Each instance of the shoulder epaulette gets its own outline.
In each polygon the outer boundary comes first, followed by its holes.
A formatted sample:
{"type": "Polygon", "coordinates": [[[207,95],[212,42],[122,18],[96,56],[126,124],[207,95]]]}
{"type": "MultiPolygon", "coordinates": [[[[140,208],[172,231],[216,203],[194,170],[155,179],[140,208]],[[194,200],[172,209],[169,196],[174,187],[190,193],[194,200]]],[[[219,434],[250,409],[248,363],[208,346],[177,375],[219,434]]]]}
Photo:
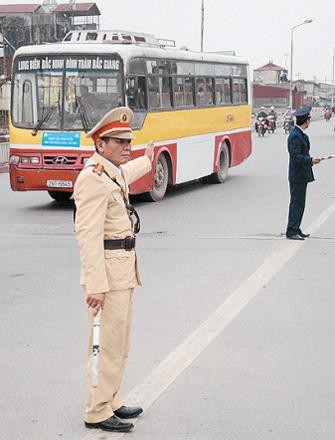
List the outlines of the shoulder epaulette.
{"type": "Polygon", "coordinates": [[[104,167],[103,165],[98,163],[98,164],[95,165],[92,171],[94,171],[92,172],[98,174],[98,176],[101,176],[104,171],[104,167]]]}

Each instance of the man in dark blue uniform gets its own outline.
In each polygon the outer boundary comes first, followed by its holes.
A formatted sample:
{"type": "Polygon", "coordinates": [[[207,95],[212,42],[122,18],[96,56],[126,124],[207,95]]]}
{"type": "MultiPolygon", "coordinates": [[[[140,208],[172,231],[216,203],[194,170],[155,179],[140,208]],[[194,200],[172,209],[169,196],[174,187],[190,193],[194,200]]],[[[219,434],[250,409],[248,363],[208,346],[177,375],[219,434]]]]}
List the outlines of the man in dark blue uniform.
{"type": "Polygon", "coordinates": [[[293,240],[303,240],[310,235],[303,233],[300,227],[305,207],[307,183],[314,180],[312,166],[320,162],[320,158],[312,158],[309,153],[310,147],[309,137],[304,132],[309,126],[311,117],[310,115],[311,107],[303,106],[293,114],[296,118],[296,124],[288,138],[289,164],[289,175],[290,199],[288,221],[286,232],[286,238],[293,240]]]}

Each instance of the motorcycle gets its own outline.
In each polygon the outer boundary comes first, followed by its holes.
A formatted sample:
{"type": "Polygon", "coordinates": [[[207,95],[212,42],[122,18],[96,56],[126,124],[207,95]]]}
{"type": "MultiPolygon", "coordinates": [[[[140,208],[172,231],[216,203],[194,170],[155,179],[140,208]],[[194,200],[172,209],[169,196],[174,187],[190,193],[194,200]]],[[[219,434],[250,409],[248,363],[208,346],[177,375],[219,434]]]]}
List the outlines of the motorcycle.
{"type": "Polygon", "coordinates": [[[268,129],[268,123],[266,118],[262,117],[257,117],[256,124],[256,130],[258,134],[261,138],[262,135],[264,137],[265,134],[268,129]]]}
{"type": "Polygon", "coordinates": [[[276,128],[276,124],[275,117],[274,115],[268,115],[268,119],[267,117],[268,123],[268,131],[274,133],[276,128]]]}
{"type": "Polygon", "coordinates": [[[289,117],[285,117],[283,125],[284,130],[285,134],[288,134],[292,131],[294,123],[293,118],[289,117]]]}
{"type": "Polygon", "coordinates": [[[330,109],[326,109],[328,110],[325,110],[324,115],[324,119],[327,121],[325,122],[329,122],[329,119],[330,121],[332,115],[332,111],[330,109]]]}

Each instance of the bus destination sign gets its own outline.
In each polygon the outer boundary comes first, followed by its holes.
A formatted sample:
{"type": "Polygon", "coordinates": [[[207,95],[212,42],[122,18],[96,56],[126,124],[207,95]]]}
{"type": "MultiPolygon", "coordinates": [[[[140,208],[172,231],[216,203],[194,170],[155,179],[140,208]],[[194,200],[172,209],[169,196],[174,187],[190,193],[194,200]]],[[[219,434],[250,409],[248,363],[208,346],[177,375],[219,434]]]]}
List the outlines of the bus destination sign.
{"type": "Polygon", "coordinates": [[[50,57],[19,58],[17,62],[17,71],[22,72],[44,70],[64,70],[62,69],[71,70],[105,70],[120,71],[120,60],[107,57],[95,56],[97,57],[56,57],[58,58],[50,57]]]}

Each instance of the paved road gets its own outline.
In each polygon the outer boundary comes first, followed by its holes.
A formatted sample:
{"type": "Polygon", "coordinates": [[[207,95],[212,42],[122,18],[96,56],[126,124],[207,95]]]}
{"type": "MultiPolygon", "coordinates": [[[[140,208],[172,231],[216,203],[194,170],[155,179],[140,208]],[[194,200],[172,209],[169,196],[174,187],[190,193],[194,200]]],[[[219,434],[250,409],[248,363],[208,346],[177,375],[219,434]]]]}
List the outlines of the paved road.
{"type": "MultiPolygon", "coordinates": [[[[316,182],[309,185],[304,229],[313,236],[302,243],[290,242],[283,237],[287,213],[288,194],[286,178],[287,157],[284,134],[280,131],[261,139],[255,137],[253,157],[231,172],[228,181],[222,185],[186,185],[170,193],[162,202],[154,204],[137,203],[144,226],[138,243],[144,286],[137,291],[131,355],[122,391],[130,404],[142,403],[146,410],[130,437],[139,440],[263,440],[331,440],[335,437],[334,404],[335,383],[333,377],[335,366],[334,273],[335,161],[325,161],[315,168],[316,182]]],[[[8,175],[1,173],[0,177],[1,197],[0,263],[2,308],[0,312],[2,360],[0,367],[2,382],[0,401],[2,419],[0,438],[20,440],[62,439],[66,440],[117,439],[120,435],[86,431],[82,423],[86,342],[86,313],[79,284],[78,253],[73,235],[71,203],[58,205],[42,193],[11,193],[8,187],[8,175]]],[[[309,131],[313,152],[318,155],[335,153],[333,126],[321,121],[313,123],[309,131]]]]}

